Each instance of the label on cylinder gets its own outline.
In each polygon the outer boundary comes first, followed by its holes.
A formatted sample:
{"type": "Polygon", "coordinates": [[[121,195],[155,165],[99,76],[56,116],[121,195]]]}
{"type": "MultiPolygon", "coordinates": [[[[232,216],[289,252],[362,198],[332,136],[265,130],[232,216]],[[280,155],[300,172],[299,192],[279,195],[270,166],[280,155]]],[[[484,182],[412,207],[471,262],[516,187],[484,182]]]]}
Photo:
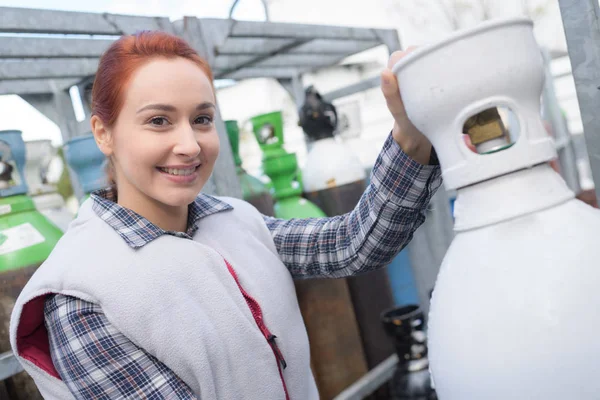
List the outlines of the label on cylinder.
{"type": "Polygon", "coordinates": [[[45,241],[44,237],[31,223],[24,223],[8,229],[0,230],[0,236],[3,240],[0,240],[0,255],[1,255],[13,252],[36,245],[45,241]]]}
{"type": "Polygon", "coordinates": [[[9,204],[5,204],[7,205],[0,205],[0,215],[3,215],[11,213],[12,209],[11,205],[9,204]]]}

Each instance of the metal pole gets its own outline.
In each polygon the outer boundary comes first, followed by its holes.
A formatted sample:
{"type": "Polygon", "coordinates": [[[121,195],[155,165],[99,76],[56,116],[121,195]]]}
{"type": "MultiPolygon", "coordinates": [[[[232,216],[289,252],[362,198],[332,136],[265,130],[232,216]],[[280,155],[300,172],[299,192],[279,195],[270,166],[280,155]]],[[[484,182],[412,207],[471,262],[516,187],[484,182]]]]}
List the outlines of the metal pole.
{"type": "Polygon", "coordinates": [[[23,368],[12,352],[11,351],[0,354],[0,380],[4,380],[13,376],[23,371],[23,368]]]}
{"type": "Polygon", "coordinates": [[[305,100],[305,94],[301,76],[300,75],[296,75],[294,76],[293,76],[291,81],[294,94],[294,100],[296,104],[297,109],[299,109],[303,104],[305,100]]]}
{"type": "Polygon", "coordinates": [[[361,400],[370,395],[387,382],[391,380],[397,368],[398,362],[398,358],[397,354],[393,354],[370,371],[360,379],[347,388],[341,393],[334,398],[334,400],[361,400]]]}
{"type": "Polygon", "coordinates": [[[545,48],[542,52],[545,63],[545,85],[543,93],[544,113],[549,120],[552,126],[557,150],[560,163],[560,172],[568,186],[577,195],[581,190],[580,181],[572,139],[564,117],[556,96],[554,84],[554,78],[550,69],[551,58],[549,53],[545,48]]]}
{"type": "Polygon", "coordinates": [[[65,142],[74,137],[78,136],[78,123],[76,119],[70,95],[67,90],[61,90],[57,86],[53,92],[54,103],[60,123],[58,124],[64,141],[65,142]]]}
{"type": "Polygon", "coordinates": [[[591,169],[595,184],[596,195],[600,199],[600,63],[600,28],[599,24],[600,10],[598,0],[559,0],[559,4],[565,32],[568,48],[579,104],[591,169]]]}
{"type": "MultiPolygon", "coordinates": [[[[229,140],[225,124],[221,115],[220,108],[217,102],[217,107],[214,122],[218,132],[221,143],[221,146],[213,174],[203,189],[203,193],[242,198],[242,191],[239,180],[237,176],[231,148],[229,144],[229,140]]],[[[215,45],[214,41],[222,33],[218,31],[211,31],[209,27],[201,25],[201,21],[193,17],[187,17],[184,26],[183,36],[211,66],[214,65],[216,57],[214,51],[215,45]]],[[[228,28],[225,26],[219,26],[218,28],[223,29],[228,28]]]]}

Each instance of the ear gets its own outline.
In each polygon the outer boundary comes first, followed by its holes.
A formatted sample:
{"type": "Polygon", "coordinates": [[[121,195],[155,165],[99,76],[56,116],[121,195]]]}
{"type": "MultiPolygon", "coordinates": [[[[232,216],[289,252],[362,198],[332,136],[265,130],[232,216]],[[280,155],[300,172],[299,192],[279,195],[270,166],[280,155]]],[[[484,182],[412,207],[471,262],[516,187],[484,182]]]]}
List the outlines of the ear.
{"type": "Polygon", "coordinates": [[[106,157],[110,157],[113,153],[113,149],[112,136],[111,132],[97,115],[93,115],[90,120],[93,135],[98,146],[100,150],[106,157]]]}

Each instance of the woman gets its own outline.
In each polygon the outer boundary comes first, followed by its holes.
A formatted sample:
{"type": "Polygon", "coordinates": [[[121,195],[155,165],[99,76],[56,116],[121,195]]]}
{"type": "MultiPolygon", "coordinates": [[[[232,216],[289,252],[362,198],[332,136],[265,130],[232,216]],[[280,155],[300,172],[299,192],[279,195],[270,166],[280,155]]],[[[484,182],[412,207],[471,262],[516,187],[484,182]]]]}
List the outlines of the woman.
{"type": "MultiPolygon", "coordinates": [[[[296,299],[293,280],[309,277],[338,278],[366,272],[386,265],[410,239],[413,231],[424,221],[424,210],[440,182],[439,166],[428,165],[432,152],[430,143],[407,120],[395,78],[388,68],[382,73],[382,89],[396,123],[374,167],[372,182],[354,211],[341,217],[288,221],[263,216],[242,200],[198,195],[211,174],[220,148],[215,124],[215,95],[209,67],[182,39],[154,31],[120,38],[102,56],[94,83],[91,127],[100,150],[109,158],[114,185],[93,194],[56,248],[23,290],[14,309],[11,327],[11,343],[18,358],[47,399],[121,399],[125,398],[180,399],[317,399],[318,395],[310,367],[308,339],[296,299]]],[[[390,60],[390,66],[404,54],[395,53],[390,60]]]]}

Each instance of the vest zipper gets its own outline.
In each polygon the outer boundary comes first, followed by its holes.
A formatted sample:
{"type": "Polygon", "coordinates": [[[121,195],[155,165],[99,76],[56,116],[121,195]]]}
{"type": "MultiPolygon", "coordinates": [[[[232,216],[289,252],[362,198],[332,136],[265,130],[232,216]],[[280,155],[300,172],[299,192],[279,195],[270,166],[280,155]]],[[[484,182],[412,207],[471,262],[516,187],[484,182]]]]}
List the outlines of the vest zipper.
{"type": "Polygon", "coordinates": [[[259,329],[272,349],[278,366],[279,373],[285,393],[286,400],[290,400],[285,380],[283,376],[283,370],[288,366],[275,340],[277,337],[270,332],[264,322],[262,311],[259,304],[253,297],[249,295],[241,285],[238,279],[236,272],[228,261],[224,259],[230,273],[233,277],[249,308],[259,329]]]}

